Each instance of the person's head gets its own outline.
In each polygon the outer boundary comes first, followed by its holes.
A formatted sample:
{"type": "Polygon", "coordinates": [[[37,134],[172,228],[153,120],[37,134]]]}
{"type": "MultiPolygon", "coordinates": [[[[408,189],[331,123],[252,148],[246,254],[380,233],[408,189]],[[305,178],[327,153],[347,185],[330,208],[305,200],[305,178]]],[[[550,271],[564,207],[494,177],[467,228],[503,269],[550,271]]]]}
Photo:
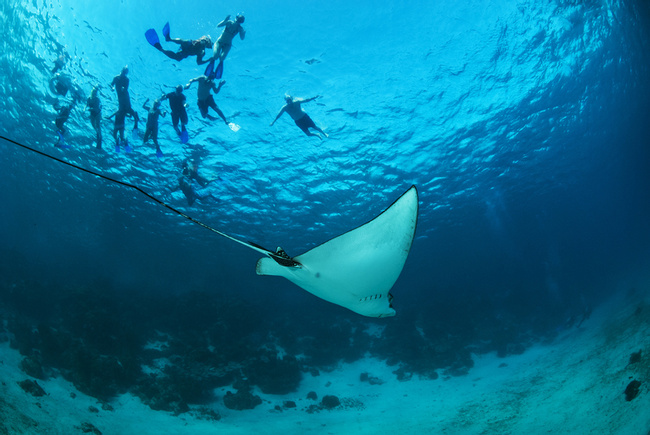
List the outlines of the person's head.
{"type": "Polygon", "coordinates": [[[128,73],[129,72],[128,65],[126,65],[122,68],[121,73],[121,75],[124,76],[126,76],[128,73]]]}
{"type": "Polygon", "coordinates": [[[155,99],[153,103],[153,108],[156,109],[160,107],[161,103],[159,99],[155,99]]]}
{"type": "Polygon", "coordinates": [[[236,17],[236,22],[240,24],[244,23],[245,19],[244,15],[243,13],[239,13],[236,17]]]}
{"type": "Polygon", "coordinates": [[[212,46],[212,43],[210,35],[205,35],[201,37],[200,40],[206,48],[208,48],[212,46]]]}
{"type": "Polygon", "coordinates": [[[285,100],[287,103],[291,103],[293,102],[293,98],[290,94],[286,93],[285,94],[285,100]]]}
{"type": "Polygon", "coordinates": [[[175,90],[175,91],[177,94],[181,94],[183,90],[183,86],[182,85],[178,85],[175,90]]]}

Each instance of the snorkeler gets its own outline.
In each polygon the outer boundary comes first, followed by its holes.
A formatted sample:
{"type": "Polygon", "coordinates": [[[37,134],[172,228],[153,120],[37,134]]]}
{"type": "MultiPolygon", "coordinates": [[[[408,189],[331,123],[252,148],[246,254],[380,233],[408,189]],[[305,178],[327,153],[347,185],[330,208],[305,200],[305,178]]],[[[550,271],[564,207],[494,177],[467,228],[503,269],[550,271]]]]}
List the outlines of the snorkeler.
{"type": "Polygon", "coordinates": [[[131,115],[134,119],[134,126],[133,130],[137,132],[139,117],[136,111],[132,108],[128,89],[129,87],[129,80],[127,76],[129,71],[128,66],[124,66],[121,71],[120,75],[115,76],[111,84],[111,89],[115,89],[118,99],[118,105],[119,107],[118,112],[124,112],[124,115],[131,115]]]}
{"type": "Polygon", "coordinates": [[[186,129],[186,125],[188,122],[188,116],[186,110],[186,97],[183,93],[183,85],[178,85],[175,90],[176,91],[163,95],[160,99],[161,101],[167,99],[169,100],[173,127],[180,138],[182,143],[186,143],[190,138],[186,129]],[[181,128],[179,131],[178,124],[180,120],[181,128]]]}
{"type": "Polygon", "coordinates": [[[312,133],[309,129],[311,128],[316,130],[321,133],[326,137],[329,137],[321,128],[317,127],[312,119],[301,109],[301,104],[312,101],[320,97],[319,95],[314,97],[305,99],[299,98],[292,98],[289,94],[285,94],[285,99],[286,103],[282,108],[270,125],[272,126],[283,113],[288,113],[294,121],[297,126],[308,136],[316,136],[322,139],[319,133],[312,133]]]}
{"type": "Polygon", "coordinates": [[[88,109],[90,114],[90,118],[91,124],[95,130],[96,134],[96,148],[100,149],[102,143],[101,120],[101,112],[102,106],[98,96],[98,88],[96,85],[92,90],[85,106],[84,111],[88,109]]]}
{"type": "Polygon", "coordinates": [[[225,85],[225,80],[221,80],[218,86],[214,83],[215,82],[204,75],[189,80],[188,84],[185,85],[185,90],[189,89],[193,82],[198,82],[197,100],[197,104],[200,110],[202,117],[214,121],[216,118],[208,114],[208,109],[212,108],[225,123],[229,125],[224,114],[219,108],[216,103],[211,92],[212,89],[215,95],[219,93],[220,89],[225,85]]]}
{"type": "Polygon", "coordinates": [[[180,45],[180,46],[177,52],[163,49],[155,29],[149,29],[145,32],[145,36],[148,42],[154,47],[173,60],[180,61],[191,56],[196,56],[198,65],[204,64],[203,56],[205,55],[205,49],[210,47],[213,44],[209,35],[205,35],[198,39],[194,40],[189,40],[170,37],[170,27],[168,21],[163,28],[163,34],[167,42],[173,42],[180,45]]]}
{"type": "Polygon", "coordinates": [[[221,79],[223,72],[223,63],[232,46],[232,40],[238,33],[242,41],[245,37],[245,31],[241,25],[246,20],[242,12],[236,16],[235,20],[230,20],[230,14],[224,20],[217,25],[217,27],[225,27],[222,33],[213,46],[213,54],[212,58],[208,60],[209,64],[205,71],[205,75],[209,78],[214,79],[221,79]],[[215,62],[218,58],[219,62],[215,70],[215,62]]]}
{"type": "Polygon", "coordinates": [[[75,104],[75,100],[69,103],[70,104],[55,107],[57,111],[57,115],[55,120],[55,124],[57,128],[58,139],[55,146],[63,149],[67,149],[71,147],[65,143],[65,135],[67,131],[65,124],[68,120],[72,110],[75,104]]]}
{"type": "Polygon", "coordinates": [[[163,154],[159,146],[158,139],[158,129],[159,117],[161,116],[165,117],[167,112],[160,110],[161,103],[159,99],[155,100],[150,108],[147,104],[149,100],[148,98],[143,105],[144,109],[148,110],[148,114],[145,133],[143,139],[143,146],[151,137],[156,147],[156,155],[158,158],[162,158],[163,154]]]}
{"type": "Polygon", "coordinates": [[[62,50],[61,54],[59,56],[56,60],[53,61],[54,65],[53,69],[51,71],[52,74],[55,74],[60,70],[65,67],[66,64],[69,59],[70,61],[70,56],[67,52],[66,50],[62,50]]]}
{"type": "Polygon", "coordinates": [[[198,164],[194,163],[190,164],[187,160],[185,160],[180,174],[177,180],[177,185],[172,191],[178,190],[180,189],[186,198],[188,205],[192,205],[197,199],[202,200],[210,198],[217,200],[217,198],[205,188],[212,182],[221,178],[218,177],[214,180],[209,181],[200,175],[198,173],[198,164]]]}
{"type": "Polygon", "coordinates": [[[124,133],[125,127],[125,119],[128,113],[126,111],[118,109],[118,110],[107,118],[108,119],[115,118],[114,123],[113,136],[115,140],[115,152],[118,153],[120,152],[120,146],[123,146],[125,152],[130,153],[132,150],[132,148],[125,137],[124,133]]]}

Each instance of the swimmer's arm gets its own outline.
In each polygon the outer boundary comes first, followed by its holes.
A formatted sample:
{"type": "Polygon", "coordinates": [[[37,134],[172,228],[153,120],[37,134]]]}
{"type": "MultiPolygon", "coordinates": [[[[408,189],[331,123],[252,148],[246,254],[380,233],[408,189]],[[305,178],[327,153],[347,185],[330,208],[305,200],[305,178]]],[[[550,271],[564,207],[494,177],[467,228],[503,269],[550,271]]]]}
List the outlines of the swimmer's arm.
{"type": "Polygon", "coordinates": [[[310,98],[304,99],[303,98],[300,102],[304,103],[312,101],[320,97],[320,95],[316,95],[316,96],[310,98]]]}
{"type": "Polygon", "coordinates": [[[230,19],[230,15],[227,15],[225,19],[216,26],[218,27],[222,27],[226,25],[226,24],[230,19]]]}
{"type": "Polygon", "coordinates": [[[273,125],[282,114],[286,111],[287,105],[286,105],[284,106],[283,106],[281,110],[280,110],[278,114],[275,118],[271,123],[270,126],[274,126],[273,125]]]}
{"type": "Polygon", "coordinates": [[[218,87],[213,81],[212,86],[213,89],[215,93],[216,95],[225,84],[227,82],[224,80],[220,80],[218,87]]]}
{"type": "Polygon", "coordinates": [[[244,40],[246,32],[245,29],[243,29],[240,25],[239,33],[240,39],[243,40],[244,40]]]}
{"type": "Polygon", "coordinates": [[[142,108],[146,110],[149,110],[150,108],[147,103],[149,102],[149,98],[147,98],[145,102],[143,104],[142,108]]]}
{"type": "Polygon", "coordinates": [[[108,119],[112,119],[119,111],[119,110],[115,112],[114,113],[107,117],[105,118],[108,119]]]}
{"type": "Polygon", "coordinates": [[[199,77],[191,79],[190,79],[188,83],[185,85],[184,89],[189,89],[193,83],[199,80],[199,77]]]}

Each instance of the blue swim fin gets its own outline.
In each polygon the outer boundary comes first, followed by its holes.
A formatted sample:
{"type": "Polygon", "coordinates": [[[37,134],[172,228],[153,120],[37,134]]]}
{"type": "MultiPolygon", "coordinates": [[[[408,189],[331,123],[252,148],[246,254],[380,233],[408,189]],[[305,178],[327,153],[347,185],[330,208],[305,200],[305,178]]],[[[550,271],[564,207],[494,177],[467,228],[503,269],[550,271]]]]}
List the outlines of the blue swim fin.
{"type": "Polygon", "coordinates": [[[128,142],[129,141],[125,141],[124,149],[126,153],[130,153],[134,150],[133,149],[128,142]]]}
{"type": "Polygon", "coordinates": [[[181,143],[185,144],[186,143],[189,141],[189,135],[187,131],[188,130],[183,130],[180,135],[181,143]]]}
{"type": "Polygon", "coordinates": [[[161,157],[162,159],[164,155],[161,149],[159,147],[156,151],[156,157],[160,159],[161,157]]]}
{"type": "Polygon", "coordinates": [[[65,139],[61,132],[59,131],[57,131],[58,136],[58,140],[54,147],[57,147],[63,149],[69,149],[70,147],[70,145],[68,145],[65,143],[65,139]]]}
{"type": "Polygon", "coordinates": [[[215,61],[213,58],[208,64],[205,70],[204,74],[209,80],[213,80],[215,77],[214,67],[215,61]]]}
{"type": "Polygon", "coordinates": [[[215,71],[215,76],[214,78],[218,80],[219,79],[221,79],[223,72],[223,60],[221,60],[217,66],[216,70],[215,71]]]}
{"type": "Polygon", "coordinates": [[[158,35],[157,35],[156,31],[152,28],[153,29],[149,29],[145,32],[145,36],[148,42],[153,46],[159,50],[162,50],[162,47],[159,41],[158,35]]]}
{"type": "Polygon", "coordinates": [[[171,40],[170,35],[170,26],[168,21],[164,26],[162,30],[163,36],[164,36],[166,41],[170,41],[171,40]]]}

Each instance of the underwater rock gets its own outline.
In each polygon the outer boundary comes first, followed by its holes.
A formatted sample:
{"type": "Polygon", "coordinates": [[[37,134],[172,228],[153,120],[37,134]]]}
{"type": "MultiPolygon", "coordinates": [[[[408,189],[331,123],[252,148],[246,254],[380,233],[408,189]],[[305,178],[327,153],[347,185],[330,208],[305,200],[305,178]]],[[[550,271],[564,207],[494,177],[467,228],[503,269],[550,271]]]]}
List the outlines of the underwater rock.
{"type": "Polygon", "coordinates": [[[138,384],[133,390],[134,394],[140,398],[142,402],[154,410],[171,412],[177,415],[189,411],[189,407],[174,387],[167,382],[169,378],[163,377],[160,379],[155,376],[151,375],[140,380],[138,384]]]}
{"type": "Polygon", "coordinates": [[[310,391],[307,395],[307,399],[313,400],[317,400],[318,397],[316,392],[312,391],[310,391]]]}
{"type": "Polygon", "coordinates": [[[200,407],[200,408],[196,410],[196,416],[198,419],[212,421],[218,421],[221,419],[221,415],[217,412],[212,409],[205,407],[200,407]]]}
{"type": "Polygon", "coordinates": [[[42,388],[37,382],[32,380],[26,379],[26,380],[18,382],[18,384],[25,392],[30,394],[36,397],[40,397],[46,395],[45,391],[42,388]]]}
{"type": "Polygon", "coordinates": [[[641,382],[637,380],[632,380],[627,386],[624,392],[626,400],[626,401],[630,401],[637,397],[639,393],[641,382]]]}
{"type": "Polygon", "coordinates": [[[642,351],[640,350],[637,352],[635,352],[631,354],[628,365],[635,364],[641,361],[641,359],[642,351]]]}
{"type": "Polygon", "coordinates": [[[97,435],[102,435],[102,432],[93,425],[91,423],[85,422],[80,425],[82,426],[76,426],[74,427],[80,430],[84,433],[91,433],[97,435]]]}
{"type": "Polygon", "coordinates": [[[340,406],[341,403],[338,397],[333,395],[327,395],[325,396],[324,396],[321,402],[322,407],[326,409],[332,409],[336,407],[340,406]]]}
{"type": "Polygon", "coordinates": [[[294,401],[284,401],[283,406],[286,409],[292,408],[296,408],[297,405],[296,404],[294,401]]]}
{"type": "Polygon", "coordinates": [[[234,410],[240,410],[253,409],[262,403],[261,397],[252,394],[249,390],[239,390],[236,394],[232,394],[229,390],[223,398],[224,404],[227,408],[234,410]]]}
{"type": "Polygon", "coordinates": [[[26,374],[32,377],[44,380],[45,376],[42,364],[39,358],[35,355],[33,356],[28,356],[23,359],[20,364],[20,369],[26,374]]]}
{"type": "Polygon", "coordinates": [[[380,385],[384,383],[384,381],[374,376],[372,376],[366,372],[360,374],[360,381],[363,382],[367,382],[371,385],[380,385]]]}
{"type": "Polygon", "coordinates": [[[246,371],[250,383],[259,386],[262,391],[266,394],[273,394],[282,395],[294,392],[299,388],[302,378],[302,374],[299,363],[295,357],[286,354],[282,359],[278,358],[274,355],[265,354],[251,362],[246,371]]]}
{"type": "Polygon", "coordinates": [[[402,382],[407,381],[411,379],[413,375],[413,373],[407,370],[405,367],[401,366],[396,370],[391,373],[395,374],[397,377],[398,381],[402,382]]]}

